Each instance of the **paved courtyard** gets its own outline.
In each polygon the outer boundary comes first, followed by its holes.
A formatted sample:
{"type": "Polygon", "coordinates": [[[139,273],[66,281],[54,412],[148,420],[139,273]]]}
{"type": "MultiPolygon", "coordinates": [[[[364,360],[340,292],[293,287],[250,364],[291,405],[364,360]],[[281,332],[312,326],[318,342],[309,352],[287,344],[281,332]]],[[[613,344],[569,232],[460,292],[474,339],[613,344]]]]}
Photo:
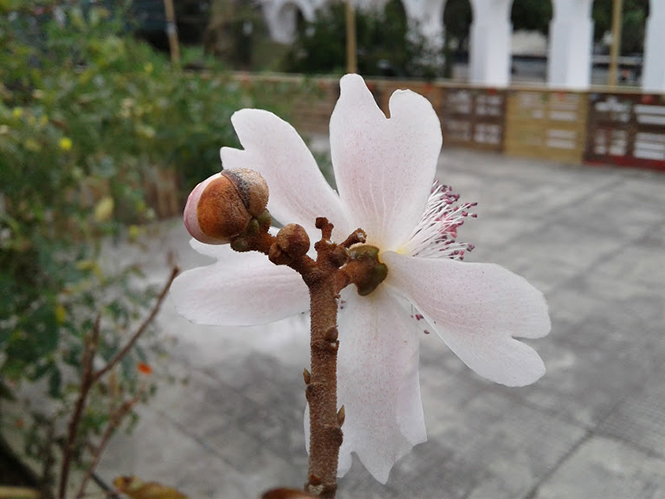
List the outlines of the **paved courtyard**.
{"type": "MultiPolygon", "coordinates": [[[[637,170],[552,164],[446,148],[440,160],[439,179],[460,193],[465,201],[479,201],[477,221],[470,220],[460,231],[460,239],[477,245],[468,261],[494,261],[526,277],[547,295],[554,327],[549,337],[532,342],[549,370],[543,379],[527,388],[512,389],[486,382],[463,365],[434,334],[422,338],[420,375],[429,439],[396,465],[386,486],[374,481],[357,461],[340,483],[339,498],[552,499],[665,498],[665,175],[637,170]]],[[[165,384],[151,403],[141,409],[142,418],[131,436],[119,434],[111,445],[98,472],[106,480],[127,473],[173,485],[195,498],[256,499],[263,490],[280,485],[299,487],[304,482],[307,464],[303,431],[304,386],[301,372],[308,363],[307,320],[296,318],[263,328],[217,328],[192,325],[177,315],[168,301],[158,321],[163,336],[177,338],[171,368],[188,383],[165,384]]],[[[166,223],[150,244],[162,254],[173,247],[184,269],[207,262],[189,248],[187,235],[179,222],[166,223]]],[[[168,270],[153,253],[147,269],[157,283],[168,270]]]]}

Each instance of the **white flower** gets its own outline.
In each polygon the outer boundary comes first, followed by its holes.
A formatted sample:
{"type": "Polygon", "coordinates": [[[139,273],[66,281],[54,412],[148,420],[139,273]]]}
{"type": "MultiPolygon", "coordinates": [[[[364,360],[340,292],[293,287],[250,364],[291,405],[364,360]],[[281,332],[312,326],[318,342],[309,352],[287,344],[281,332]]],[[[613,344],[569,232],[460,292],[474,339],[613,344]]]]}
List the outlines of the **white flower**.
{"type": "MultiPolygon", "coordinates": [[[[418,375],[419,341],[424,322],[474,371],[487,379],[510,386],[533,384],[546,370],[537,352],[514,337],[539,338],[548,334],[551,326],[544,296],[524,279],[495,264],[466,263],[459,261],[468,246],[455,242],[456,229],[470,204],[455,208],[456,197],[445,187],[432,188],[442,141],[440,122],[427,99],[410,91],[395,91],[390,100],[390,119],[381,112],[360,75],[347,75],[341,79],[341,94],[330,121],[331,154],[339,195],[326,183],[306,145],[291,126],[270,112],[248,108],[235,113],[231,120],[245,150],[221,149],[223,168],[252,168],[263,175],[270,189],[268,210],[281,223],[298,223],[307,230],[313,242],[321,238],[314,226],[316,217],[327,217],[335,226],[333,239],[340,242],[359,226],[367,232],[367,243],[380,248],[380,260],[388,266],[388,278],[371,294],[361,298],[352,286],[342,291],[339,319],[338,403],[345,406],[344,440],[340,451],[339,476],[351,467],[351,452],[355,452],[374,477],[384,484],[394,463],[426,438],[418,375]]],[[[253,325],[274,321],[308,310],[308,291],[300,276],[288,267],[272,265],[262,253],[235,253],[227,246],[209,246],[193,240],[192,245],[199,252],[217,259],[215,264],[183,273],[173,284],[172,293],[179,312],[196,323],[220,325],[253,325]]]]}

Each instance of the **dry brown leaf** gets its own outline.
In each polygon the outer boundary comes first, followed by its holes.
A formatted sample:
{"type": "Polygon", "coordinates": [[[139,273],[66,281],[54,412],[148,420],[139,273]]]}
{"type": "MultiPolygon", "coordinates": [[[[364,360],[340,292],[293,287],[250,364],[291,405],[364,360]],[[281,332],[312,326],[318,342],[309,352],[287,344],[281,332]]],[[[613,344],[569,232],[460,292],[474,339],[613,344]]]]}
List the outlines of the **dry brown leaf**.
{"type": "Polygon", "coordinates": [[[188,499],[188,497],[173,488],[162,485],[156,482],[149,482],[145,483],[139,478],[135,476],[123,476],[114,479],[113,484],[116,489],[132,499],[188,499]]]}
{"type": "Polygon", "coordinates": [[[279,489],[274,489],[267,492],[262,495],[261,499],[306,499],[315,498],[315,497],[301,490],[293,489],[281,488],[277,488],[279,489]]]}

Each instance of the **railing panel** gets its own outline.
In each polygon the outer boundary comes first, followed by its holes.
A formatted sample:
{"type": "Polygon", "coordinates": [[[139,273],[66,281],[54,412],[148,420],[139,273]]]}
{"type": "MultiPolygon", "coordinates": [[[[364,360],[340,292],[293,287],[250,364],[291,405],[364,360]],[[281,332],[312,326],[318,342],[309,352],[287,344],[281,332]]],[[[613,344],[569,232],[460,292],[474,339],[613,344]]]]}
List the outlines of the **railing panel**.
{"type": "Polygon", "coordinates": [[[297,99],[293,107],[294,126],[303,133],[328,133],[329,129],[329,121],[336,102],[339,96],[339,85],[328,81],[321,81],[314,83],[316,89],[305,99],[297,99]]]}
{"type": "Polygon", "coordinates": [[[506,95],[505,90],[469,88],[441,87],[440,105],[435,106],[442,121],[445,145],[452,145],[497,152],[503,151],[504,119],[506,95]]]}
{"type": "Polygon", "coordinates": [[[594,93],[589,96],[589,125],[584,159],[589,162],[598,163],[608,163],[621,165],[665,169],[665,96],[646,94],[594,93]]]}
{"type": "MultiPolygon", "coordinates": [[[[367,83],[380,107],[389,116],[389,98],[396,89],[411,89],[429,99],[442,122],[444,144],[571,163],[592,162],[665,169],[665,96],[617,91],[578,92],[569,90],[522,88],[498,89],[449,84],[445,82],[401,81],[385,79],[368,79],[367,83]]],[[[284,99],[293,99],[291,120],[302,134],[327,133],[330,115],[339,95],[339,80],[335,78],[305,78],[298,76],[241,74],[236,77],[241,81],[254,85],[289,87],[284,99]]]]}
{"type": "Polygon", "coordinates": [[[441,89],[428,82],[410,81],[375,80],[373,81],[368,81],[368,87],[374,95],[379,105],[386,115],[389,116],[389,100],[394,91],[399,90],[411,90],[427,98],[436,110],[441,100],[441,89]]]}
{"type": "Polygon", "coordinates": [[[569,163],[581,163],[584,151],[587,111],[587,96],[581,93],[532,90],[510,90],[508,98],[506,121],[505,152],[512,155],[554,160],[569,163]]]}
{"type": "Polygon", "coordinates": [[[502,148],[503,134],[503,116],[505,104],[505,92],[493,89],[483,89],[468,87],[456,87],[425,82],[409,81],[399,82],[385,80],[377,82],[377,86],[382,96],[381,107],[389,115],[389,98],[396,89],[409,89],[426,97],[432,104],[442,123],[444,142],[446,146],[453,145],[500,152],[502,148]]]}

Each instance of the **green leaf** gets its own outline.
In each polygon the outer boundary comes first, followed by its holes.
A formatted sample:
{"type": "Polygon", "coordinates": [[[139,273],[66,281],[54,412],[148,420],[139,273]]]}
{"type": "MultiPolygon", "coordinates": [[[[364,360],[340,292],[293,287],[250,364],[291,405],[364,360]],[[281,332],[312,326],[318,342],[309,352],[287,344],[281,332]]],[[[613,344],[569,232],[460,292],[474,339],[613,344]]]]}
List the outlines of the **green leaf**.
{"type": "Polygon", "coordinates": [[[49,395],[55,399],[60,398],[62,394],[61,390],[62,384],[62,379],[60,371],[56,368],[52,373],[49,379],[48,386],[49,395]]]}

